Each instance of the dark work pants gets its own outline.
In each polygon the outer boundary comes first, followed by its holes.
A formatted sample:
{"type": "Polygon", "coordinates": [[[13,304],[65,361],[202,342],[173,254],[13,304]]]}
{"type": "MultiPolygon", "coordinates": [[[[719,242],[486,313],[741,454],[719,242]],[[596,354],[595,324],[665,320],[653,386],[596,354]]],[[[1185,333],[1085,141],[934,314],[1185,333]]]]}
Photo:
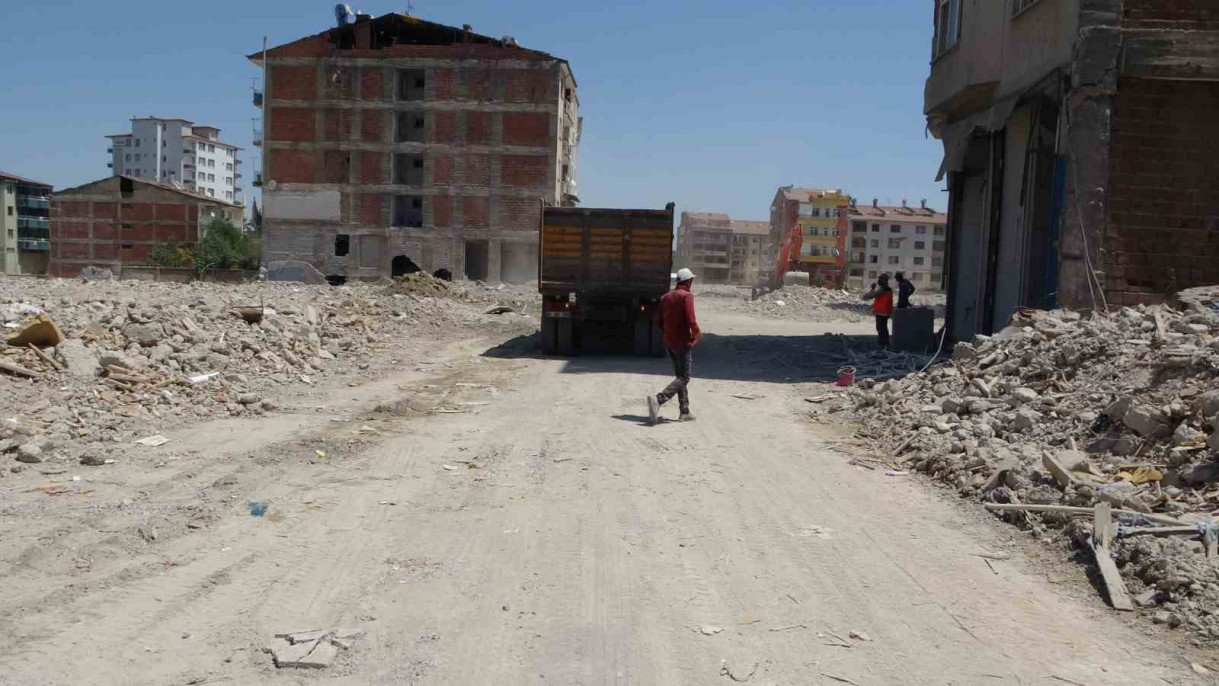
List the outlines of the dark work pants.
{"type": "Polygon", "coordinates": [[[679,402],[680,414],[686,414],[690,412],[689,403],[688,387],[692,371],[692,349],[687,346],[679,349],[669,349],[668,353],[673,365],[675,378],[657,397],[661,406],[677,395],[679,402]]]}
{"type": "Polygon", "coordinates": [[[878,336],[878,344],[880,348],[888,349],[890,341],[889,327],[888,329],[889,316],[883,315],[875,315],[876,323],[876,329],[878,336]]]}

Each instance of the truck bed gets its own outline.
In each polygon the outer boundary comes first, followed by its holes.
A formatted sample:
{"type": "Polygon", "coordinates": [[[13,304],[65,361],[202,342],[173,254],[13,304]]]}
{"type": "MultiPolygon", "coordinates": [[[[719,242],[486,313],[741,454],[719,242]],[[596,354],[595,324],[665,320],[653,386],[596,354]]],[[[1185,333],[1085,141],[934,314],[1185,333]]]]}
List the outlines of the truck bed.
{"type": "Polygon", "coordinates": [[[572,293],[658,297],[669,289],[673,234],[673,209],[671,205],[664,210],[573,208],[545,208],[542,214],[539,259],[539,290],[544,294],[558,295],[572,293]]]}

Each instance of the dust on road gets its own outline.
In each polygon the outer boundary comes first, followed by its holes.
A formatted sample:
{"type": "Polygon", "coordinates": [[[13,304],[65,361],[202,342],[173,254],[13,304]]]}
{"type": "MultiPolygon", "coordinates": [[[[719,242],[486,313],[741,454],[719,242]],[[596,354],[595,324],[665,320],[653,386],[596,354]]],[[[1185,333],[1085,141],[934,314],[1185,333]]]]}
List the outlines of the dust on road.
{"type": "MultiPolygon", "coordinates": [[[[642,397],[667,382],[664,361],[623,358],[543,359],[518,341],[499,348],[486,339],[450,346],[426,364],[353,389],[335,388],[320,412],[315,397],[267,421],[221,420],[170,438],[208,444],[142,476],[127,474],[140,495],[125,502],[82,497],[65,506],[54,527],[25,537],[18,558],[5,560],[0,616],[7,640],[0,650],[0,684],[350,683],[385,684],[881,684],[1184,683],[1189,667],[1176,653],[1111,617],[1097,599],[1052,585],[1018,554],[991,563],[979,555],[1012,546],[1007,536],[915,482],[849,466],[841,446],[849,428],[810,424],[790,386],[827,327],[709,312],[703,316],[708,342],[696,352],[692,401],[698,422],[645,427],[642,397]],[[262,649],[275,634],[356,625],[367,633],[323,671],[276,670],[262,649]],[[179,513],[184,526],[165,532],[141,531],[139,512],[167,507],[179,513]],[[247,502],[268,502],[267,514],[254,518],[247,502]]],[[[837,325],[834,330],[865,335],[868,324],[837,325]]]]}

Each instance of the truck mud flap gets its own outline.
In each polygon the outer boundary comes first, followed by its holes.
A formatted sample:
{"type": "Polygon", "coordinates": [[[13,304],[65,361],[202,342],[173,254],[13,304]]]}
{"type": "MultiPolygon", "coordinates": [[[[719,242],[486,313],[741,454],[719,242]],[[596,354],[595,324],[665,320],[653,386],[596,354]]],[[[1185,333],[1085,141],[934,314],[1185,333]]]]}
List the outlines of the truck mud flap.
{"type": "Polygon", "coordinates": [[[564,356],[572,356],[574,353],[574,320],[569,317],[567,318],[555,319],[557,331],[557,354],[564,356]]]}
{"type": "Polygon", "coordinates": [[[542,354],[551,355],[556,354],[558,346],[557,335],[558,337],[558,324],[559,320],[554,318],[544,316],[541,318],[540,341],[540,346],[542,354]]]}

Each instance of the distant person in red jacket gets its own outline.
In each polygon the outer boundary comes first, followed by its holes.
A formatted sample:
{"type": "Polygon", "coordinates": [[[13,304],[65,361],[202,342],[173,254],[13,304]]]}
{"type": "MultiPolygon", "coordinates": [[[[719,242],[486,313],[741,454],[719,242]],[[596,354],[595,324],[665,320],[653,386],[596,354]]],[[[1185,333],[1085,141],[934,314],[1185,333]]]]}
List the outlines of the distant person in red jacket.
{"type": "Polygon", "coordinates": [[[888,273],[882,273],[872,287],[862,296],[865,301],[872,301],[872,310],[875,317],[879,348],[883,350],[889,347],[889,334],[888,323],[894,309],[894,293],[889,284],[889,277],[888,273]]]}
{"type": "Polygon", "coordinates": [[[675,378],[661,393],[647,396],[649,420],[653,426],[658,420],[660,407],[674,397],[678,397],[680,410],[679,421],[693,421],[694,417],[690,412],[688,390],[692,369],[691,349],[700,342],[702,335],[695,318],[694,299],[691,288],[695,275],[688,269],[683,268],[677,272],[678,283],[674,289],[661,298],[656,319],[657,326],[663,331],[665,345],[674,368],[675,378]]]}

